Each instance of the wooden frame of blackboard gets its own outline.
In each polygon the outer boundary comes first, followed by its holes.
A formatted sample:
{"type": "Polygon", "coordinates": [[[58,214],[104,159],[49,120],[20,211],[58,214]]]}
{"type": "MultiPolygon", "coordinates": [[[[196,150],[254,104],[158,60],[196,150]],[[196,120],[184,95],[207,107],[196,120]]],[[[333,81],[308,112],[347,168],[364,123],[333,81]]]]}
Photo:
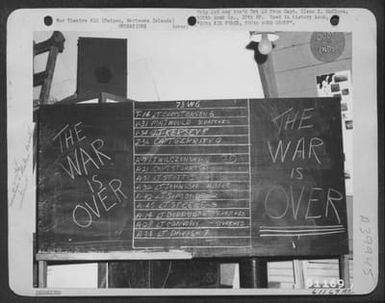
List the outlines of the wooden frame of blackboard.
{"type": "Polygon", "coordinates": [[[91,92],[89,93],[84,93],[80,95],[75,94],[63,99],[56,103],[57,104],[72,104],[83,103],[81,102],[97,99],[99,104],[100,103],[107,103],[108,101],[109,100],[115,102],[131,102],[134,100],[129,99],[113,94],[105,92],[101,92],[95,93],[91,92]]]}
{"type": "MultiPolygon", "coordinates": [[[[78,251],[66,251],[67,249],[71,246],[67,246],[68,248],[64,249],[64,251],[56,251],[48,252],[43,250],[39,250],[36,256],[38,260],[57,260],[61,259],[72,260],[89,260],[93,259],[96,260],[119,259],[156,259],[179,258],[204,257],[211,257],[215,256],[220,257],[230,257],[234,256],[245,257],[253,257],[257,255],[265,257],[273,256],[271,248],[273,247],[272,245],[270,249],[265,249],[263,250],[270,253],[265,254],[260,252],[256,254],[255,249],[249,249],[245,247],[240,248],[234,247],[225,250],[223,249],[219,249],[214,246],[206,249],[200,249],[200,246],[190,249],[182,246],[182,250],[177,247],[172,247],[161,249],[150,249],[143,247],[146,249],[135,248],[137,249],[124,249],[120,248],[117,250],[111,249],[106,252],[97,251],[93,250],[87,252],[82,249],[78,251]]],[[[335,160],[337,164],[336,169],[340,171],[339,175],[341,175],[343,168],[343,164],[342,160],[337,159],[342,159],[341,152],[341,139],[340,135],[338,135],[340,127],[340,118],[337,104],[339,104],[337,99],[327,99],[323,98],[322,100],[310,99],[303,99],[299,100],[293,99],[282,99],[276,100],[272,99],[267,101],[259,100],[252,100],[253,102],[249,100],[222,100],[221,106],[217,108],[221,112],[224,110],[222,106],[225,101],[229,104],[226,106],[232,105],[242,104],[247,104],[248,111],[252,110],[252,113],[250,115],[254,122],[249,122],[253,124],[252,133],[247,136],[251,137],[253,141],[253,138],[257,138],[262,137],[266,135],[267,140],[270,140],[269,134],[275,126],[271,124],[273,128],[264,135],[263,133],[253,133],[254,129],[258,130],[266,127],[267,120],[264,120],[265,115],[264,111],[271,112],[269,111],[275,112],[274,116],[283,108],[289,108],[291,111],[296,104],[298,104],[300,110],[304,111],[307,106],[317,106],[317,111],[320,111],[320,113],[317,112],[317,123],[321,123],[320,121],[324,121],[322,123],[326,123],[326,130],[330,127],[335,128],[335,132],[331,131],[330,130],[323,134],[323,136],[330,136],[324,140],[332,140],[333,146],[337,143],[336,147],[332,147],[335,149],[334,154],[335,160]],[[258,118],[254,118],[258,116],[258,115],[263,115],[258,118]],[[334,108],[332,112],[330,108],[334,108]],[[333,133],[338,134],[333,136],[333,133]],[[255,111],[257,107],[259,110],[255,111]],[[328,120],[330,122],[324,122],[328,120]],[[329,125],[328,123],[334,123],[329,125]],[[338,144],[338,140],[340,141],[338,144]],[[331,107],[329,106],[334,105],[331,107]]],[[[71,117],[70,121],[74,124],[76,122],[73,117],[76,113],[76,112],[81,110],[84,114],[87,112],[87,116],[92,116],[88,112],[92,108],[95,114],[99,105],[92,105],[88,104],[80,105],[66,105],[62,104],[60,105],[44,106],[40,109],[46,112],[45,117],[50,117],[55,111],[61,113],[52,119],[48,118],[55,122],[49,122],[51,123],[55,123],[57,129],[58,123],[59,120],[66,116],[71,117]],[[67,112],[72,115],[64,114],[67,112]]],[[[131,104],[138,104],[135,106],[139,106],[138,110],[134,113],[139,113],[143,112],[143,109],[150,108],[155,106],[154,113],[159,110],[164,112],[164,107],[171,106],[175,106],[175,111],[179,111],[181,110],[176,108],[179,103],[174,101],[159,103],[147,103],[140,105],[140,103],[135,103],[129,102],[124,105],[120,104],[109,104],[103,105],[103,108],[107,109],[107,108],[111,109],[115,107],[115,112],[120,113],[126,109],[130,108],[131,104]]],[[[294,133],[298,141],[297,144],[297,148],[292,150],[293,154],[293,161],[298,151],[299,146],[304,145],[303,139],[294,133]]],[[[315,161],[321,163],[314,151],[314,149],[312,152],[311,148],[307,151],[309,159],[313,157],[312,161],[315,161]]],[[[207,100],[205,101],[198,101],[202,104],[206,104],[206,106],[212,106],[218,102],[221,102],[218,100],[207,100]]],[[[317,249],[317,253],[312,254],[315,255],[321,255],[329,253],[328,249],[323,251],[323,252],[319,249],[317,249]]],[[[302,253],[293,254],[293,257],[298,257],[305,256],[309,253],[304,253],[305,249],[302,253]]],[[[265,150],[265,160],[260,161],[268,161],[269,156],[269,152],[265,150]]],[[[96,116],[100,118],[98,118],[97,124],[104,124],[100,121],[101,117],[100,113],[96,116]]],[[[249,146],[258,146],[255,144],[262,144],[251,141],[249,146]]],[[[345,241],[337,241],[338,245],[344,245],[345,241]]],[[[274,155],[270,149],[270,157],[277,157],[277,154],[274,155]]],[[[264,178],[269,171],[267,169],[266,173],[262,173],[265,175],[259,175],[260,177],[264,178]]],[[[112,115],[107,121],[111,121],[116,120],[112,115]]],[[[304,120],[308,120],[310,116],[308,117],[302,113],[304,120]]],[[[336,184],[343,182],[343,175],[340,179],[336,184]]],[[[321,124],[317,124],[317,129],[320,129],[321,124]]],[[[331,146],[329,143],[328,148],[332,152],[331,146]]],[[[253,209],[254,214],[258,213],[256,209],[253,209]]],[[[302,200],[302,192],[298,197],[302,200]]],[[[335,207],[331,204],[325,207],[335,207]]],[[[266,234],[266,236],[270,236],[270,231],[268,230],[269,233],[266,234]]],[[[78,117],[87,117],[83,114],[78,117]]],[[[257,176],[255,171],[252,176],[257,176]]],[[[284,174],[279,178],[285,178],[284,174]]],[[[305,149],[302,151],[305,156],[305,149]]],[[[274,219],[274,214],[270,216],[274,219]]],[[[290,255],[290,253],[285,253],[285,255],[290,255]]],[[[297,123],[301,120],[296,119],[297,123]]],[[[204,112],[204,106],[201,112],[204,112]]],[[[289,146],[288,144],[286,151],[288,150],[289,146]]],[[[335,180],[334,177],[329,180],[335,180]]],[[[289,138],[287,142],[291,142],[289,138]]],[[[273,178],[277,178],[275,174],[273,178]]],[[[252,179],[254,183],[256,179],[252,179]]],[[[270,242],[265,242],[266,245],[270,242]]],[[[125,126],[130,125],[131,122],[125,126]]],[[[324,199],[327,197],[323,195],[324,199]]],[[[264,233],[266,231],[260,230],[264,233]]],[[[299,230],[301,232],[307,231],[305,230],[303,231],[299,230]]],[[[39,242],[39,235],[38,237],[38,244],[39,242]]],[[[281,253],[277,255],[282,255],[282,251],[281,253]]],[[[331,253],[332,256],[336,254],[331,253]]],[[[328,228],[327,232],[330,233],[328,228]]],[[[278,154],[278,148],[276,152],[278,154]]],[[[311,167],[314,164],[310,164],[311,167]]],[[[332,176],[335,176],[334,172],[332,176]]],[[[336,208],[334,212],[337,212],[336,208]]],[[[338,213],[334,214],[338,216],[338,213]]],[[[254,157],[253,159],[258,159],[254,157]]],[[[281,167],[280,165],[276,167],[281,167]]],[[[281,144],[281,141],[278,142],[281,144]]],[[[309,137],[310,139],[313,137],[309,137]]],[[[305,227],[301,227],[302,229],[305,227]]],[[[274,232],[274,228],[272,231],[274,232]]],[[[259,174],[261,173],[258,171],[259,174]]],[[[151,110],[148,111],[151,112],[151,110]]],[[[319,132],[319,130],[316,131],[319,132]]],[[[321,136],[321,134],[318,135],[321,136]]],[[[334,231],[334,229],[331,230],[334,231]]]]}

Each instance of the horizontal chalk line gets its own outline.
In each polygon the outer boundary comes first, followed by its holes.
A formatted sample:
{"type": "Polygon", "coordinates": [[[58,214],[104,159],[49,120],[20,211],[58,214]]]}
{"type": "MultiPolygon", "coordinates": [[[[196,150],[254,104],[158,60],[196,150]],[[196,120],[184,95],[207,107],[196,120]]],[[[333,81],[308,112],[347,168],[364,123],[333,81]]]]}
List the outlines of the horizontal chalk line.
{"type": "Polygon", "coordinates": [[[170,211],[174,210],[177,211],[181,210],[186,211],[192,211],[209,210],[221,210],[223,209],[228,210],[238,209],[242,210],[249,209],[248,207],[244,208],[235,207],[231,208],[194,208],[186,209],[188,208],[168,209],[163,208],[157,209],[140,209],[136,207],[136,210],[139,211],[170,211]]]}
{"type": "Polygon", "coordinates": [[[221,174],[225,173],[238,174],[242,173],[243,174],[247,174],[250,172],[246,171],[202,171],[197,171],[193,172],[187,171],[172,171],[168,172],[135,172],[135,174],[164,174],[164,173],[168,174],[177,173],[196,174],[206,174],[219,173],[221,174]]]}
{"type": "MultiPolygon", "coordinates": [[[[166,202],[171,203],[185,203],[183,202],[189,203],[193,203],[205,201],[229,201],[233,202],[238,201],[242,201],[249,202],[249,199],[244,198],[242,199],[208,199],[202,198],[204,199],[196,200],[180,200],[166,201],[166,202]]],[[[163,199],[159,200],[135,200],[135,202],[165,202],[163,199]]]]}
{"type": "Polygon", "coordinates": [[[180,119],[227,119],[243,119],[249,117],[247,116],[223,116],[205,117],[186,117],[183,116],[179,117],[157,117],[141,118],[135,117],[134,120],[161,120],[180,119]]]}
{"type": "Polygon", "coordinates": [[[339,233],[343,233],[344,231],[343,229],[342,231],[338,231],[322,232],[306,233],[302,233],[282,234],[260,234],[260,237],[266,237],[283,236],[306,236],[321,235],[334,234],[339,233]]]}
{"type": "Polygon", "coordinates": [[[228,239],[237,238],[249,238],[249,236],[215,236],[197,237],[137,237],[135,236],[134,240],[149,239],[217,239],[230,238],[228,239]]]}
{"type": "MultiPolygon", "coordinates": [[[[241,248],[249,248],[252,246],[250,245],[237,245],[236,243],[225,245],[207,245],[207,243],[204,244],[206,245],[189,245],[177,246],[181,249],[186,248],[226,248],[230,247],[241,248]]],[[[167,248],[167,246],[156,246],[142,245],[137,245],[132,247],[135,249],[144,248],[154,248],[165,249],[165,247],[167,248]]],[[[141,239],[135,239],[136,242],[141,239]]],[[[156,240],[156,238],[152,238],[152,240],[156,240]]],[[[146,240],[147,239],[143,240],[146,241],[146,240]]]]}
{"type": "Polygon", "coordinates": [[[201,220],[199,219],[206,220],[214,219],[217,220],[222,220],[227,219],[225,220],[232,219],[249,219],[250,221],[250,217],[175,217],[173,218],[135,218],[134,221],[144,221],[163,220],[201,220]]]}
{"type": "Polygon", "coordinates": [[[249,126],[245,124],[230,125],[232,124],[227,124],[225,125],[196,125],[198,126],[190,125],[186,126],[182,125],[178,126],[166,126],[160,127],[162,126],[153,127],[149,126],[143,127],[141,126],[135,127],[135,130],[144,129],[171,129],[175,128],[179,129],[190,128],[217,128],[230,127],[232,128],[237,127],[241,127],[246,128],[249,126]]]}
{"type": "Polygon", "coordinates": [[[219,146],[223,147],[230,146],[248,146],[251,144],[217,144],[213,143],[215,144],[157,144],[139,145],[135,145],[135,148],[145,147],[158,146],[165,146],[163,147],[172,146],[195,146],[193,147],[200,146],[215,146],[215,147],[219,146]]]}
{"type": "Polygon", "coordinates": [[[188,246],[180,246],[181,250],[183,248],[195,247],[200,248],[227,248],[231,247],[240,248],[251,248],[251,245],[237,245],[235,242],[234,244],[230,244],[225,246],[223,244],[222,246],[216,245],[208,246],[210,245],[206,245],[198,246],[199,245],[192,246],[194,245],[188,246]]]}
{"type": "Polygon", "coordinates": [[[203,166],[218,165],[222,166],[231,165],[247,165],[250,163],[248,162],[233,162],[229,163],[223,162],[211,162],[207,163],[203,162],[170,162],[168,163],[134,163],[135,166],[146,165],[155,165],[153,166],[162,165],[166,165],[170,166],[175,165],[182,165],[195,166],[193,165],[199,166],[203,166]]]}
{"type": "Polygon", "coordinates": [[[341,227],[345,227],[342,225],[337,225],[315,226],[304,225],[302,226],[260,226],[260,229],[268,228],[269,229],[288,229],[305,228],[309,228],[313,229],[318,228],[330,228],[341,227]]]}
{"type": "Polygon", "coordinates": [[[251,226],[241,226],[243,227],[236,226],[238,227],[233,226],[229,226],[227,227],[172,227],[148,228],[142,228],[134,227],[135,230],[160,230],[164,229],[168,230],[185,229],[227,229],[225,228],[230,229],[236,228],[239,229],[247,229],[251,226]]]}
{"type": "Polygon", "coordinates": [[[153,184],[170,184],[168,183],[177,184],[181,184],[179,183],[186,184],[192,184],[196,183],[198,184],[217,183],[248,183],[248,180],[244,181],[235,180],[213,181],[209,180],[205,181],[137,181],[136,179],[136,184],[150,183],[153,184]]]}
{"type": "Polygon", "coordinates": [[[343,228],[329,228],[325,229],[307,229],[289,230],[283,230],[285,229],[280,230],[272,229],[268,229],[260,230],[260,232],[271,232],[268,234],[273,233],[291,233],[296,232],[294,233],[301,232],[309,232],[334,231],[342,231],[345,229],[343,228]]]}
{"type": "MultiPolygon", "coordinates": [[[[249,203],[249,199],[248,198],[232,199],[228,199],[218,198],[220,199],[212,198],[214,199],[206,198],[200,198],[202,199],[192,200],[186,200],[189,202],[196,202],[215,201],[221,201],[225,200],[233,202],[236,201],[245,201],[249,203]]],[[[184,202],[186,201],[176,200],[166,200],[165,202],[165,199],[150,199],[146,200],[134,200],[135,204],[137,202],[164,202],[173,203],[184,202]]]]}
{"type": "Polygon", "coordinates": [[[216,138],[221,137],[248,137],[248,134],[219,134],[217,135],[193,135],[187,136],[183,135],[167,136],[148,136],[134,135],[134,138],[193,138],[208,137],[212,137],[216,138]]]}
{"type": "MultiPolygon", "coordinates": [[[[172,189],[162,190],[157,190],[159,191],[163,191],[180,192],[191,192],[208,191],[221,191],[219,192],[226,191],[235,191],[235,189],[213,189],[207,188],[209,189],[195,189],[177,190],[172,189]]],[[[154,190],[134,190],[137,192],[154,192],[154,190]]],[[[250,192],[249,191],[248,189],[247,189],[236,189],[237,192],[244,191],[250,192]]]]}
{"type": "Polygon", "coordinates": [[[201,153],[203,154],[197,153],[175,153],[171,154],[163,153],[146,153],[140,154],[142,153],[136,153],[135,156],[142,157],[142,155],[149,157],[154,156],[179,156],[177,155],[184,156],[196,156],[201,155],[205,156],[212,155],[249,155],[249,153],[201,153]]]}
{"type": "Polygon", "coordinates": [[[242,109],[247,110],[247,105],[243,106],[238,106],[240,107],[234,106],[228,106],[208,107],[193,107],[185,108],[187,107],[179,108],[153,108],[155,109],[149,108],[143,108],[145,109],[137,108],[136,107],[135,112],[140,111],[157,111],[155,112],[164,111],[176,111],[176,112],[188,110],[192,110],[201,111],[209,109],[210,110],[220,110],[218,111],[229,109],[242,109]]]}

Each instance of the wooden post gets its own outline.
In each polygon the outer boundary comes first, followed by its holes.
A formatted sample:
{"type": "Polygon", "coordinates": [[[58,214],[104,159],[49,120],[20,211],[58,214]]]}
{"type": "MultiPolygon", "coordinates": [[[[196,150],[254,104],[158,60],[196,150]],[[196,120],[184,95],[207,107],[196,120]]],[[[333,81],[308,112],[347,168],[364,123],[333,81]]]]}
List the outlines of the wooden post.
{"type": "MultiPolygon", "coordinates": [[[[267,259],[254,257],[253,258],[242,260],[239,267],[240,273],[240,288],[267,288],[268,286],[267,259]]],[[[250,42],[246,47],[248,49],[254,51],[254,58],[257,64],[265,98],[274,98],[278,97],[278,93],[273,64],[271,55],[263,55],[258,50],[258,43],[254,42],[250,42]]]]}
{"type": "Polygon", "coordinates": [[[263,258],[251,257],[253,258],[248,258],[240,261],[239,267],[240,273],[240,288],[267,288],[268,286],[267,264],[267,260],[263,258]]]}
{"type": "Polygon", "coordinates": [[[339,257],[339,273],[340,279],[344,281],[344,288],[348,288],[350,287],[350,283],[349,264],[349,256],[347,255],[343,255],[339,257]]]}
{"type": "Polygon", "coordinates": [[[39,279],[38,274],[39,270],[38,267],[38,263],[36,259],[37,248],[36,243],[36,233],[33,233],[33,287],[35,288],[39,287],[39,279]]]}
{"type": "Polygon", "coordinates": [[[293,265],[294,279],[295,288],[299,288],[300,289],[305,288],[305,279],[303,262],[305,262],[301,260],[295,259],[292,262],[293,265]]]}
{"type": "Polygon", "coordinates": [[[33,287],[42,288],[46,288],[47,286],[47,261],[37,261],[36,258],[37,248],[36,237],[36,233],[33,233],[33,255],[34,253],[33,260],[33,287]]]}
{"type": "Polygon", "coordinates": [[[39,97],[40,104],[46,104],[48,103],[50,91],[58,53],[63,52],[64,48],[64,43],[65,39],[62,33],[56,30],[49,39],[40,43],[34,44],[34,56],[38,55],[45,52],[49,52],[45,70],[42,72],[34,74],[34,86],[40,86],[41,84],[40,99],[39,97]]]}
{"type": "Polygon", "coordinates": [[[98,278],[98,288],[107,288],[109,287],[108,282],[108,262],[98,262],[97,267],[98,265],[98,274],[97,272],[98,278]]]}
{"type": "Polygon", "coordinates": [[[153,283],[152,282],[152,274],[153,276],[152,269],[153,271],[152,266],[153,268],[152,263],[152,262],[153,261],[149,260],[146,262],[147,268],[147,272],[146,283],[146,287],[148,288],[152,288],[153,283]]]}
{"type": "Polygon", "coordinates": [[[278,96],[277,82],[276,82],[273,62],[272,55],[264,55],[259,52],[258,47],[258,43],[254,42],[250,42],[246,48],[254,51],[254,58],[257,64],[263,91],[265,98],[277,98],[278,96]]]}
{"type": "Polygon", "coordinates": [[[41,288],[46,288],[47,286],[47,262],[45,261],[38,261],[38,287],[41,288]]]}

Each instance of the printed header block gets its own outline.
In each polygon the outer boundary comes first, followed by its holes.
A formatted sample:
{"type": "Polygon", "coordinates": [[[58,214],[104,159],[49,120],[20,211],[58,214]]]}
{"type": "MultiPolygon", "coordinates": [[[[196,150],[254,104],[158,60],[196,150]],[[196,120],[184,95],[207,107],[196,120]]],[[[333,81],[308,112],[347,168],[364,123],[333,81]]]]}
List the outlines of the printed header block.
{"type": "Polygon", "coordinates": [[[46,105],[39,112],[38,197],[37,247],[40,254],[99,252],[152,251],[186,250],[196,257],[221,256],[335,256],[348,253],[346,206],[340,106],[338,99],[329,98],[275,99],[208,100],[157,102],[129,102],[121,104],[46,105]]]}

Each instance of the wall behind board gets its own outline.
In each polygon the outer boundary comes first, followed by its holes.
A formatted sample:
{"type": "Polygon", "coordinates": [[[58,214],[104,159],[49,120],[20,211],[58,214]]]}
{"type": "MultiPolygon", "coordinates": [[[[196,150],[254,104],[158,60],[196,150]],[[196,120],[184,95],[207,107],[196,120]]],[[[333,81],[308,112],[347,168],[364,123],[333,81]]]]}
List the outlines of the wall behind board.
{"type": "MultiPolygon", "coordinates": [[[[257,67],[254,61],[253,52],[245,48],[249,41],[249,31],[192,31],[188,33],[176,31],[141,31],[135,32],[63,32],[65,38],[64,51],[58,55],[51,92],[51,99],[60,100],[73,94],[76,90],[77,56],[77,43],[79,37],[90,37],[127,39],[128,49],[128,75],[127,79],[128,93],[126,97],[139,101],[175,100],[188,99],[262,98],[263,94],[257,67]]],[[[34,58],[34,71],[37,72],[45,69],[46,57],[39,55],[34,58]]],[[[53,32],[34,32],[34,41],[37,43],[49,38],[53,32]]],[[[34,88],[34,99],[38,98],[38,88],[34,88]]]]}
{"type": "Polygon", "coordinates": [[[276,46],[271,54],[274,68],[277,87],[279,97],[289,98],[290,97],[317,97],[316,80],[317,75],[352,69],[352,33],[345,33],[345,48],[341,55],[334,61],[326,63],[320,61],[315,58],[311,52],[310,43],[312,32],[308,33],[288,33],[282,34],[275,44],[276,46]]]}

